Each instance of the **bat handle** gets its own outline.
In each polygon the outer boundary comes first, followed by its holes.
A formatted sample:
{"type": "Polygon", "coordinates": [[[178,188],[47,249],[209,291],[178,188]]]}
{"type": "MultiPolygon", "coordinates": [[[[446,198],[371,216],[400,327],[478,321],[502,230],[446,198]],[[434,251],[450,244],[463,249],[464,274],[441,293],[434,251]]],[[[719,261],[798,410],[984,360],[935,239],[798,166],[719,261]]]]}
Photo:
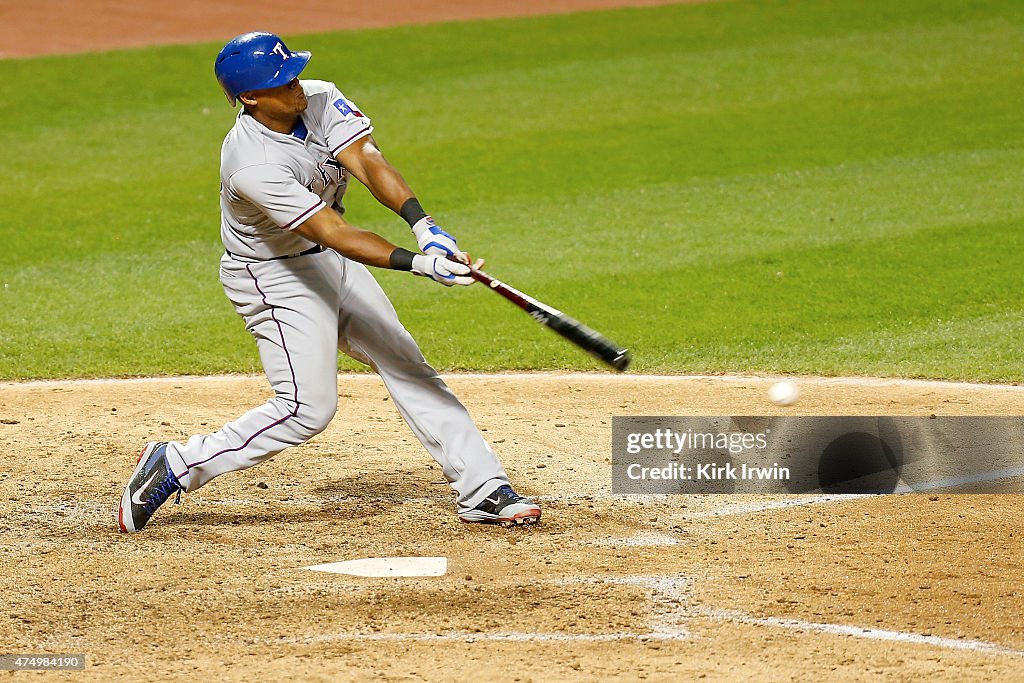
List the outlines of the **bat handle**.
{"type": "Polygon", "coordinates": [[[493,278],[488,275],[484,272],[472,266],[469,266],[470,271],[470,275],[473,279],[486,285],[490,285],[493,280],[493,278]]]}

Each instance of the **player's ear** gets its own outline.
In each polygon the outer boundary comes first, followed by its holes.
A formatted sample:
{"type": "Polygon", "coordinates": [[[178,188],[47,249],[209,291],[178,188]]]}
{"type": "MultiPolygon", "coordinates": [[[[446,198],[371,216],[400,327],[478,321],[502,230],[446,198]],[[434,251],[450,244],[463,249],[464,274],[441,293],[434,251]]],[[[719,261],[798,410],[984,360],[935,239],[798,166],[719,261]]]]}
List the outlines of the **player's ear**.
{"type": "Polygon", "coordinates": [[[241,93],[238,96],[239,101],[246,105],[253,106],[257,104],[257,100],[252,91],[241,93]]]}

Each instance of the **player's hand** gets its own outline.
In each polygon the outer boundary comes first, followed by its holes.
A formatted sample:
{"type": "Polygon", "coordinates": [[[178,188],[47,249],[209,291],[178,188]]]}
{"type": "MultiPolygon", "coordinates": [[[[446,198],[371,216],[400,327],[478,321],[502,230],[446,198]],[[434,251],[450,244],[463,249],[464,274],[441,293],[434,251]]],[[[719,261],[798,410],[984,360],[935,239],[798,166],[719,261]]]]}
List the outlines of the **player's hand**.
{"type": "Polygon", "coordinates": [[[430,255],[447,256],[468,264],[469,260],[459,249],[455,238],[443,229],[435,224],[431,216],[426,216],[414,224],[412,228],[419,248],[425,254],[430,255]]]}
{"type": "Polygon", "coordinates": [[[421,254],[413,256],[412,265],[412,272],[417,275],[428,277],[446,286],[460,285],[467,286],[475,282],[469,274],[470,270],[467,265],[449,259],[445,256],[421,254]]]}

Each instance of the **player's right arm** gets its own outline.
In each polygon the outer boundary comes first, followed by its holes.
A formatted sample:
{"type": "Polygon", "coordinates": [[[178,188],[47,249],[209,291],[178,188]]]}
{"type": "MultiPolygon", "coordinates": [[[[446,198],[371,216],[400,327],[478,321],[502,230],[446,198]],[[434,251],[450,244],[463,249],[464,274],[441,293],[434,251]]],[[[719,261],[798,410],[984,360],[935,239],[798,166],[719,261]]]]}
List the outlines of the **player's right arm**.
{"type": "Polygon", "coordinates": [[[295,232],[309,240],[334,250],[346,257],[364,264],[384,268],[411,271],[415,274],[429,277],[445,285],[471,285],[474,281],[469,275],[469,267],[438,255],[415,254],[397,246],[375,233],[352,225],[332,209],[323,208],[294,228],[295,232]]]}

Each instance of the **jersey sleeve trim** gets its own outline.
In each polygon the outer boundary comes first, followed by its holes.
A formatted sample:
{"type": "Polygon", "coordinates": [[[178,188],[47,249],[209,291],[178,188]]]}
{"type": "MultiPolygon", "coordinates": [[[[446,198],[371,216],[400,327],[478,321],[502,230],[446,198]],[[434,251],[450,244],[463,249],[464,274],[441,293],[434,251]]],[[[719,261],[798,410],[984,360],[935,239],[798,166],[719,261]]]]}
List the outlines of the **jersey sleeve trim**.
{"type": "Polygon", "coordinates": [[[334,156],[359,138],[364,137],[372,133],[372,127],[359,131],[341,143],[335,146],[330,152],[332,156],[334,156]]]}
{"type": "Polygon", "coordinates": [[[323,201],[319,200],[312,206],[288,223],[282,226],[282,229],[286,230],[290,230],[296,227],[317,211],[327,206],[323,201]]]}

